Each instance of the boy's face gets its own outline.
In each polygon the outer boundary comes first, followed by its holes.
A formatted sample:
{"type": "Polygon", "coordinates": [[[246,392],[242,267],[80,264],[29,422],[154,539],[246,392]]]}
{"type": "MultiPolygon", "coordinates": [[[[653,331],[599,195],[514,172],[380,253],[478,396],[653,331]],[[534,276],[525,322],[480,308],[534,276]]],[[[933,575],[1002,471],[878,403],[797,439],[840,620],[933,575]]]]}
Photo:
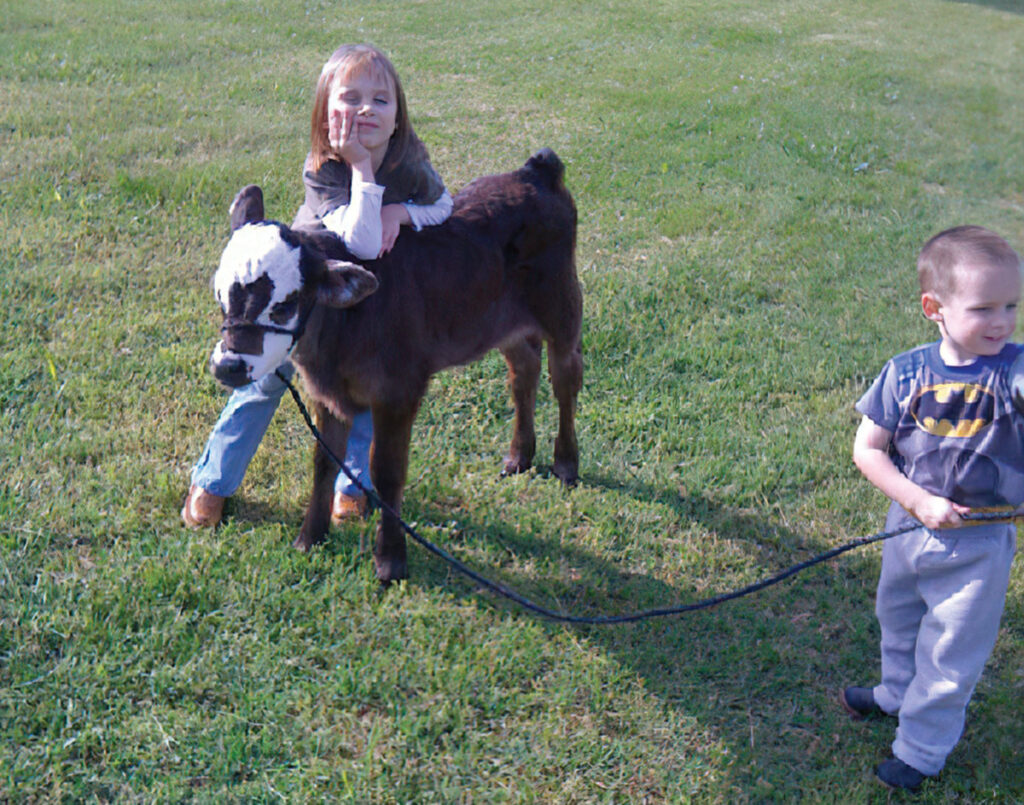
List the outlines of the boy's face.
{"type": "Polygon", "coordinates": [[[1021,295],[1021,273],[1017,267],[993,265],[963,265],[957,267],[952,291],[944,293],[942,299],[933,293],[923,293],[922,300],[925,315],[939,325],[942,336],[940,352],[947,365],[968,365],[979,357],[998,354],[1014,334],[1016,323],[1017,306],[1021,295]]]}

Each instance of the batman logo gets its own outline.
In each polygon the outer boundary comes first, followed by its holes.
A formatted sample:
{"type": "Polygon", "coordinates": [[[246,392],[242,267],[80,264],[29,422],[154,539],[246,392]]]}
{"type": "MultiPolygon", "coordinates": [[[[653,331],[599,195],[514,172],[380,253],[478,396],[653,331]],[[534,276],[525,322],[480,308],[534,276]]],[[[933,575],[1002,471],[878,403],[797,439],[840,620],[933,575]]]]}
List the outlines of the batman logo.
{"type": "Polygon", "coordinates": [[[930,434],[941,437],[958,438],[967,438],[975,435],[993,422],[995,408],[995,397],[989,388],[975,384],[948,382],[922,387],[910,401],[909,412],[919,428],[930,434]]]}

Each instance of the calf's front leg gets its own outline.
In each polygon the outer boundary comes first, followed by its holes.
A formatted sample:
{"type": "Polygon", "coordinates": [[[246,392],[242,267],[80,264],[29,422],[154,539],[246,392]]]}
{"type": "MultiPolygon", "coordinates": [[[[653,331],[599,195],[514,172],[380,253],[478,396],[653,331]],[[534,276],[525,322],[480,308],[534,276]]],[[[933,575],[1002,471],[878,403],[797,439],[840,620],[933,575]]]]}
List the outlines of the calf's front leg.
{"type": "Polygon", "coordinates": [[[370,470],[374,485],[383,504],[373,552],[377,579],[385,585],[408,577],[407,552],[405,536],[398,519],[406,476],[412,427],[417,405],[400,408],[379,406],[373,408],[374,441],[370,459],[370,470]]]}
{"type": "MultiPolygon", "coordinates": [[[[324,541],[329,528],[334,486],[339,467],[319,442],[314,446],[313,463],[313,485],[306,514],[299,534],[292,546],[305,552],[324,541]]],[[[338,460],[344,461],[350,423],[337,418],[322,404],[314,402],[311,407],[314,418],[322,437],[338,460]]]]}

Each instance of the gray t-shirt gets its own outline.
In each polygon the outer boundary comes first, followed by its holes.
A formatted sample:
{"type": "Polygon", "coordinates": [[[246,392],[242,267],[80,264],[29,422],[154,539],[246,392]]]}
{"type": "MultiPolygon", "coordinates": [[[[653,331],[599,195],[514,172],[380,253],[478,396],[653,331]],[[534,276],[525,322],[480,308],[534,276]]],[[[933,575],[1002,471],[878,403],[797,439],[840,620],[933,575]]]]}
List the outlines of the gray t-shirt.
{"type": "MultiPolygon", "coordinates": [[[[928,491],[974,509],[994,507],[1011,508],[1024,503],[1024,418],[1012,404],[1009,369],[1024,347],[1018,344],[1007,344],[997,356],[983,356],[967,366],[947,366],[941,359],[938,341],[908,351],[892,358],[856,405],[856,410],[893,434],[889,456],[905,476],[928,491]]],[[[914,520],[909,516],[897,518],[909,524],[914,520]]]]}

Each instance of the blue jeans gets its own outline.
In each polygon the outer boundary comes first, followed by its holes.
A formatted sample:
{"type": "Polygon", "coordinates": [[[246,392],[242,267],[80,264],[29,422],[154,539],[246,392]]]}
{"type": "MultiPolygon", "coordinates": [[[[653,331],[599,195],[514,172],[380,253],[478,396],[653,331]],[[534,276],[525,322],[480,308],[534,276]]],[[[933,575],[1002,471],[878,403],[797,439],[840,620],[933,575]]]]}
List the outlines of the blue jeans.
{"type": "MultiPolygon", "coordinates": [[[[255,382],[237,389],[232,393],[209,437],[202,455],[192,470],[191,483],[213,494],[229,497],[237,490],[286,389],[284,383],[272,372],[255,382]]],[[[345,466],[366,488],[373,489],[369,471],[369,452],[372,439],[372,416],[368,409],[354,417],[348,439],[345,466]]],[[[354,496],[361,493],[345,474],[339,470],[335,490],[354,496]]],[[[289,361],[278,368],[289,380],[294,374],[294,367],[289,361]]]]}

